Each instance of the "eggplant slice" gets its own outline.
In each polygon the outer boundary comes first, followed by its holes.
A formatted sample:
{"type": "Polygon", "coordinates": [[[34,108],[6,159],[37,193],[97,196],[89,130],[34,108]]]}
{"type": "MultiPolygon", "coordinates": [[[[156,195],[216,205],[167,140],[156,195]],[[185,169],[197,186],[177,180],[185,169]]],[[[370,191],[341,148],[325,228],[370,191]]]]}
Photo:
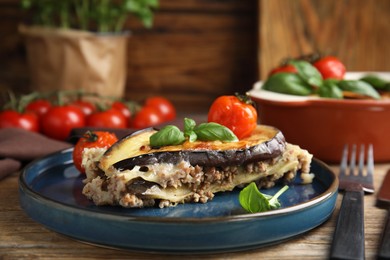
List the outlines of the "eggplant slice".
{"type": "Polygon", "coordinates": [[[146,129],[123,138],[106,151],[101,149],[85,149],[83,161],[86,171],[86,177],[83,193],[97,205],[119,205],[125,207],[145,207],[158,205],[160,207],[174,206],[179,203],[194,202],[200,202],[204,203],[213,198],[216,192],[230,191],[237,187],[242,187],[253,181],[260,187],[270,188],[279,180],[291,181],[296,175],[297,171],[301,171],[302,176],[310,176],[310,166],[312,155],[298,146],[286,143],[283,134],[276,128],[259,124],[250,137],[241,140],[237,142],[205,141],[186,142],[180,145],[157,148],[149,147],[149,137],[157,131],[153,129],[146,129]]]}

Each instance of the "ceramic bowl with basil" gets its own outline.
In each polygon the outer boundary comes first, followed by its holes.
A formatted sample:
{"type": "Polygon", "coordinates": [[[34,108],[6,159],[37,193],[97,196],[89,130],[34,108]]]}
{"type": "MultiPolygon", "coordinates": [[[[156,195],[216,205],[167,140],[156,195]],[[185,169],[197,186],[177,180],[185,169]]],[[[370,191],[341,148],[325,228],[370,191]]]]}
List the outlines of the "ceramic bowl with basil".
{"type": "Polygon", "coordinates": [[[323,80],[316,72],[304,66],[296,74],[288,73],[281,73],[273,75],[265,81],[258,81],[248,93],[257,105],[260,123],[275,126],[283,132],[287,140],[297,144],[313,153],[315,157],[330,163],[338,163],[341,157],[342,151],[345,144],[374,144],[376,162],[390,161],[390,154],[388,150],[390,143],[388,136],[390,132],[390,72],[347,72],[343,80],[335,80],[331,79],[323,80]]]}

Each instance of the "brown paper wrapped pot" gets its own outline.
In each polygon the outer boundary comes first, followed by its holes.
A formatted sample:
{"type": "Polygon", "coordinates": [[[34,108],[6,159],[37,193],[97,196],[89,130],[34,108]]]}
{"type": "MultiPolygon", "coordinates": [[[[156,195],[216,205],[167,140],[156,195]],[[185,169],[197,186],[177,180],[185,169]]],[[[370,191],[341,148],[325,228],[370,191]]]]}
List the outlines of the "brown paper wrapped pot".
{"type": "Polygon", "coordinates": [[[19,30],[24,35],[27,52],[28,63],[30,70],[32,87],[38,91],[50,91],[57,90],[82,89],[87,92],[93,92],[105,96],[121,97],[124,93],[126,80],[126,68],[127,46],[128,34],[98,34],[85,31],[73,30],[53,29],[41,27],[36,27],[20,26],[19,30]]]}

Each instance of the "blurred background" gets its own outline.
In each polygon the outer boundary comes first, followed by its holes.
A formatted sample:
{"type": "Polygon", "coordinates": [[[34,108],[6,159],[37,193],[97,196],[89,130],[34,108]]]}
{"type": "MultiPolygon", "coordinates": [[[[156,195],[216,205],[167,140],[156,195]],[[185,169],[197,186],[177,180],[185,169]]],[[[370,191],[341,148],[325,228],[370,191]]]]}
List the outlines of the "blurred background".
{"type": "MultiPolygon", "coordinates": [[[[337,56],[345,63],[348,71],[390,71],[390,0],[191,0],[160,0],[160,6],[154,14],[154,23],[152,29],[147,29],[136,19],[131,18],[126,21],[126,27],[132,32],[128,44],[125,98],[140,101],[151,95],[162,95],[168,98],[176,105],[185,110],[198,111],[206,111],[211,103],[217,96],[250,90],[257,80],[264,79],[270,70],[286,57],[294,57],[318,51],[337,56]]],[[[26,59],[26,52],[23,40],[17,29],[19,24],[26,20],[26,12],[22,10],[18,0],[0,0],[0,89],[10,89],[17,93],[30,92],[30,81],[26,59]]]]}

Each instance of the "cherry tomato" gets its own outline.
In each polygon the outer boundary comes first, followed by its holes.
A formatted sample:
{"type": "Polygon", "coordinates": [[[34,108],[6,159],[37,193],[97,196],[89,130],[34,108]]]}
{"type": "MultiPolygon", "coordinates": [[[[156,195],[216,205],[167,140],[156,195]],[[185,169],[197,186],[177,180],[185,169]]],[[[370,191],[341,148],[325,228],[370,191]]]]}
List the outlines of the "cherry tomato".
{"type": "Polygon", "coordinates": [[[153,126],[158,125],[164,122],[164,119],[156,108],[149,106],[145,106],[141,108],[141,109],[134,117],[131,122],[131,127],[139,129],[153,126]]]}
{"type": "Polygon", "coordinates": [[[220,96],[213,102],[209,110],[208,115],[208,121],[218,123],[227,127],[240,139],[250,136],[253,131],[257,125],[257,112],[253,105],[249,97],[245,96],[220,96]]]}
{"type": "Polygon", "coordinates": [[[116,135],[112,133],[103,131],[87,131],[78,141],[75,146],[72,154],[75,167],[82,173],[85,173],[85,169],[82,165],[82,160],[83,152],[85,148],[107,148],[111,147],[114,143],[118,141],[116,135]]]}
{"type": "Polygon", "coordinates": [[[42,130],[45,135],[54,139],[61,140],[66,140],[70,133],[73,128],[84,127],[85,125],[85,117],[82,111],[78,108],[74,106],[68,105],[62,106],[54,106],[43,116],[42,121],[42,130]]]}
{"type": "Polygon", "coordinates": [[[346,71],[346,67],[345,66],[338,58],[331,56],[326,56],[322,58],[321,58],[313,63],[313,66],[317,68],[317,69],[321,74],[324,80],[325,79],[331,78],[334,79],[339,79],[339,80],[343,79],[346,71]]]}
{"type": "Polygon", "coordinates": [[[94,104],[88,101],[82,100],[76,100],[72,102],[71,101],[70,105],[75,106],[81,109],[85,116],[89,116],[91,114],[96,111],[96,108],[94,104]]]}
{"type": "Polygon", "coordinates": [[[99,127],[114,128],[126,128],[128,124],[127,120],[123,114],[119,111],[117,109],[109,108],[111,109],[96,112],[87,117],[87,126],[99,127]]]}
{"type": "Polygon", "coordinates": [[[118,110],[123,114],[127,121],[128,120],[129,120],[131,116],[131,112],[127,105],[119,101],[116,101],[112,103],[111,107],[118,110]]]}
{"type": "Polygon", "coordinates": [[[170,121],[175,119],[176,117],[176,111],[174,105],[167,99],[163,97],[157,96],[154,97],[146,98],[145,105],[146,106],[154,107],[161,115],[165,122],[166,121],[170,121]]]}
{"type": "Polygon", "coordinates": [[[293,73],[297,73],[297,69],[292,65],[290,64],[286,64],[288,65],[285,65],[275,68],[270,71],[269,76],[270,76],[274,74],[282,72],[293,73]]]}
{"type": "Polygon", "coordinates": [[[21,113],[18,112],[13,110],[5,110],[0,113],[0,128],[11,128],[13,127],[18,128],[22,128],[28,130],[28,131],[39,132],[39,121],[38,116],[34,113],[29,112],[21,113]]]}
{"type": "Polygon", "coordinates": [[[42,99],[38,99],[29,103],[25,108],[26,112],[32,112],[37,114],[39,116],[37,117],[42,117],[43,115],[47,113],[47,112],[51,107],[52,106],[50,102],[48,100],[42,99]]]}

